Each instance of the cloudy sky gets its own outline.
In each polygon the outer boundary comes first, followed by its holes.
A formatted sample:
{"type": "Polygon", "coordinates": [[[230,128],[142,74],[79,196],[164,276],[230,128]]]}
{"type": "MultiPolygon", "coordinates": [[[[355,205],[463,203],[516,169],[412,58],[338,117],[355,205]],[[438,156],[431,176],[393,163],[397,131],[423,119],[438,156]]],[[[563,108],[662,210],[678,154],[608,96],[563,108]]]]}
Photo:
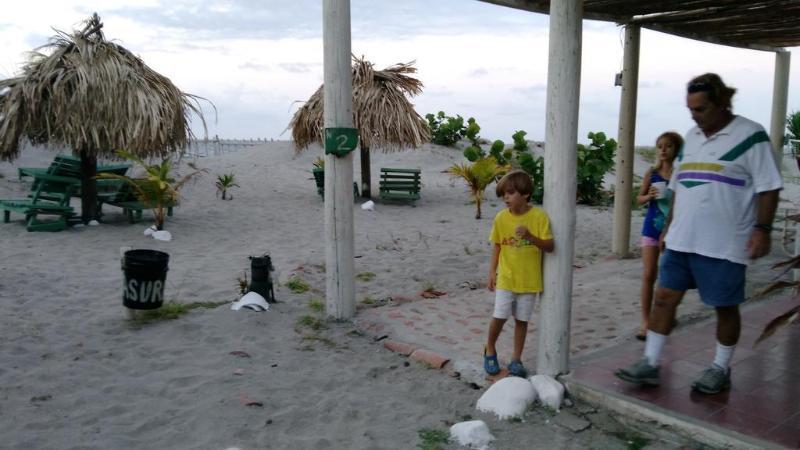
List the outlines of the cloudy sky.
{"type": "MultiPolygon", "coordinates": [[[[217,117],[208,107],[209,134],[227,138],[290,138],[285,129],[296,107],[316,90],[323,80],[322,0],[81,0],[13,2],[11,13],[0,18],[0,76],[4,78],[17,73],[26,57],[25,52],[46,43],[54,28],[69,31],[95,11],[103,18],[105,36],[122,44],[185,91],[211,100],[217,108],[217,117]]],[[[413,100],[420,115],[437,111],[474,117],[482,127],[482,137],[509,141],[514,130],[526,130],[529,139],[544,140],[544,127],[548,42],[548,16],[509,9],[472,0],[351,0],[352,50],[381,68],[400,62],[416,61],[418,75],[425,85],[424,92],[413,100]]],[[[672,129],[684,132],[692,125],[684,104],[683,86],[693,75],[711,71],[719,73],[727,83],[739,89],[734,101],[734,111],[769,126],[775,54],[705,44],[644,30],[642,34],[636,143],[650,146],[661,131],[672,129]]],[[[614,137],[617,133],[620,88],[613,86],[614,74],[622,68],[622,30],[612,23],[584,21],[579,141],[590,131],[604,131],[614,137]]],[[[800,57],[793,55],[788,111],[800,110],[800,57]]]]}

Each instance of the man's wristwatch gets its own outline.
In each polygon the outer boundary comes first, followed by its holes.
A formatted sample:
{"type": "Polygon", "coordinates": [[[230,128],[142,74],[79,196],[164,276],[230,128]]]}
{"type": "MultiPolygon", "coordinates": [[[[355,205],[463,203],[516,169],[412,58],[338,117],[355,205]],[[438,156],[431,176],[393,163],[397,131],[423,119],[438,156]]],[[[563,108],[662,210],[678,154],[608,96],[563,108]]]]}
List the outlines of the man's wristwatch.
{"type": "Polygon", "coordinates": [[[762,231],[766,233],[771,233],[772,229],[774,228],[770,225],[764,224],[757,224],[753,227],[757,230],[758,230],[762,231]]]}

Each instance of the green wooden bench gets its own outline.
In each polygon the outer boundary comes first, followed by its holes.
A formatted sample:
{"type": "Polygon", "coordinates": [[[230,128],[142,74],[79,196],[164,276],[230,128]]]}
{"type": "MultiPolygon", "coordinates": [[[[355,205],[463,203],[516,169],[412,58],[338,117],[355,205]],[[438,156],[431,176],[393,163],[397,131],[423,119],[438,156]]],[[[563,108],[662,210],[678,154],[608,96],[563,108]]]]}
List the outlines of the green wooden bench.
{"type": "Polygon", "coordinates": [[[66,229],[71,218],[75,216],[73,209],[69,204],[71,198],[81,182],[76,178],[53,175],[43,173],[34,175],[34,190],[27,200],[0,200],[0,207],[4,212],[3,220],[7,224],[10,220],[10,212],[16,212],[24,215],[28,231],[60,231],[66,229]],[[55,216],[54,220],[43,221],[39,216],[55,216]]]}
{"type": "Polygon", "coordinates": [[[381,168],[379,185],[380,197],[383,200],[399,200],[414,201],[420,199],[420,189],[421,185],[420,181],[421,173],[420,169],[386,168],[381,168]]]}

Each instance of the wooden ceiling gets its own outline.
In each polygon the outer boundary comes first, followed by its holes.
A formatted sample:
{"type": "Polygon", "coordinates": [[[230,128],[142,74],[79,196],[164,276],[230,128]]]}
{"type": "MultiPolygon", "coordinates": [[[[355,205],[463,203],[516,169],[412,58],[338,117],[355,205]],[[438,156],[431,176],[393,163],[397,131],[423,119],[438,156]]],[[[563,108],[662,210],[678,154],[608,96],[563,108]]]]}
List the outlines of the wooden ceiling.
{"type": "MultiPolygon", "coordinates": [[[[767,1],[745,0],[660,0],[656,1],[642,0],[584,0],[584,18],[588,19],[615,22],[621,25],[636,24],[645,28],[678,36],[723,45],[770,51],[779,51],[787,47],[800,46],[800,0],[777,0],[767,1]]],[[[548,14],[550,1],[520,0],[479,0],[485,2],[523,10],[548,14]]]]}

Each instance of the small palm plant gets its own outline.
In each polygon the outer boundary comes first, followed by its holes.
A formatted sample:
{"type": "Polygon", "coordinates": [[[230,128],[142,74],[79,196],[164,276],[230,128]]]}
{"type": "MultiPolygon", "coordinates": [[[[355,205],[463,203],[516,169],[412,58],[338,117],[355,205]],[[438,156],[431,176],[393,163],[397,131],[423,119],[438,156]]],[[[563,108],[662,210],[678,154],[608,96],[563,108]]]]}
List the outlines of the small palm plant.
{"type": "Polygon", "coordinates": [[[481,206],[484,195],[484,192],[488,185],[495,181],[508,171],[509,166],[505,165],[499,165],[493,156],[482,158],[470,164],[455,164],[446,171],[454,178],[462,178],[466,182],[471,195],[476,205],[476,219],[481,219],[481,206]]]}
{"type": "Polygon", "coordinates": [[[107,173],[98,174],[96,178],[115,179],[122,180],[133,188],[138,201],[153,211],[155,226],[158,231],[163,229],[168,207],[177,203],[179,198],[178,191],[192,178],[207,171],[207,169],[199,169],[193,163],[188,164],[192,171],[178,180],[174,178],[172,171],[172,162],[170,158],[165,158],[161,163],[153,164],[148,164],[144,160],[133,154],[121,150],[116,153],[121,157],[137,164],[145,170],[145,176],[141,178],[133,178],[122,175],[107,173]]]}
{"type": "Polygon", "coordinates": [[[217,188],[217,195],[220,196],[221,195],[222,200],[231,200],[233,199],[232,195],[228,197],[227,192],[228,190],[234,187],[240,187],[236,182],[234,173],[227,174],[222,174],[217,176],[217,180],[215,184],[217,188]]]}
{"type": "Polygon", "coordinates": [[[792,153],[796,160],[799,170],[800,168],[800,111],[796,111],[787,116],[786,126],[788,133],[786,137],[789,139],[789,142],[792,153]]]}
{"type": "MultiPolygon", "coordinates": [[[[748,300],[753,301],[763,298],[768,294],[788,288],[792,288],[793,297],[797,300],[800,287],[800,281],[789,281],[782,279],[785,275],[790,274],[792,270],[800,268],[800,255],[796,255],[790,259],[778,262],[772,266],[773,269],[782,268],[781,272],[773,278],[773,283],[754,293],[748,300]]],[[[772,335],[778,330],[792,323],[800,323],[800,304],[794,306],[784,313],[772,319],[764,328],[761,334],[755,341],[754,346],[772,335]]],[[[800,221],[800,216],[788,216],[786,220],[800,221]]]]}

